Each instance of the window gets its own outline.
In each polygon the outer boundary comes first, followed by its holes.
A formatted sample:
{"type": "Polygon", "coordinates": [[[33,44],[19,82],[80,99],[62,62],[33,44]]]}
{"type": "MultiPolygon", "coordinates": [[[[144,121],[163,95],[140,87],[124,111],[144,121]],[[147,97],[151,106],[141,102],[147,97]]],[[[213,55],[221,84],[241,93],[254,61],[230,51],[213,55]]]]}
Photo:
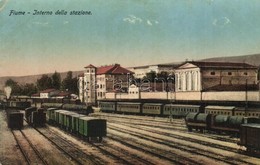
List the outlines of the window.
{"type": "Polygon", "coordinates": [[[228,75],[232,75],[232,72],[228,72],[228,75]]]}
{"type": "Polygon", "coordinates": [[[248,75],[248,73],[246,72],[244,72],[244,75],[248,75]]]}
{"type": "Polygon", "coordinates": [[[215,72],[212,72],[209,74],[214,75],[215,75],[215,72]]]}

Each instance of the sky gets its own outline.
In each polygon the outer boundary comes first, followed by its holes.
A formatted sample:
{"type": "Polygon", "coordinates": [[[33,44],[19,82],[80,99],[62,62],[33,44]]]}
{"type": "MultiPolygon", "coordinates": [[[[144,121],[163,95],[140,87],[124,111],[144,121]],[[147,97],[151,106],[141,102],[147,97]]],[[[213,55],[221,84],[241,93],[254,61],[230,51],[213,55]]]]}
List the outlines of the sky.
{"type": "Polygon", "coordinates": [[[111,0],[107,1],[99,0],[0,0],[0,76],[19,76],[48,73],[83,70],[85,66],[91,64],[98,66],[119,63],[124,67],[139,66],[150,64],[177,62],[187,60],[196,60],[206,58],[255,54],[260,53],[260,0],[160,0],[111,0]],[[34,15],[35,10],[52,12],[52,15],[34,15]],[[86,11],[87,15],[70,15],[70,11],[86,11]],[[55,15],[58,10],[68,11],[66,15],[55,15]]]}

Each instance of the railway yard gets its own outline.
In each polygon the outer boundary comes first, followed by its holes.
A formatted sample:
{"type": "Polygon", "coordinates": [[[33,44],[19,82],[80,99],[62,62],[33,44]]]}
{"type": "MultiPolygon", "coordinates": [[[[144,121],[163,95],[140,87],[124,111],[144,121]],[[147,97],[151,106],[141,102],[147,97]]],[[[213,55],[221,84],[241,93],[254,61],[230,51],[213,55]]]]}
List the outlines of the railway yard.
{"type": "Polygon", "coordinates": [[[256,155],[249,155],[245,152],[245,148],[237,145],[239,139],[228,135],[211,134],[207,132],[203,133],[197,132],[188,132],[185,123],[184,119],[172,119],[160,117],[144,116],[127,115],[97,112],[90,115],[94,117],[107,120],[107,135],[100,144],[97,139],[91,139],[89,143],[65,131],[53,126],[48,125],[42,128],[33,128],[24,121],[24,127],[21,131],[16,129],[12,131],[7,127],[5,111],[0,111],[0,164],[67,164],[138,164],[197,164],[260,164],[260,156],[256,155]]]}

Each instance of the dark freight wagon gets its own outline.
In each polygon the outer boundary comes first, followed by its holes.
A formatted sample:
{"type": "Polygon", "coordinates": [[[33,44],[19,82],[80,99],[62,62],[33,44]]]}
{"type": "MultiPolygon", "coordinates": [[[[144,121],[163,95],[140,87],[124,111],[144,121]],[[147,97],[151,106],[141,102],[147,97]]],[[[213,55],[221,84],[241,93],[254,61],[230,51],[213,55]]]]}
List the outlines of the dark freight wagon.
{"type": "Polygon", "coordinates": [[[30,124],[37,127],[39,126],[43,127],[41,126],[45,126],[46,120],[46,113],[41,111],[34,111],[33,113],[32,111],[31,120],[30,119],[31,123],[30,124]]]}
{"type": "Polygon", "coordinates": [[[246,147],[248,152],[257,153],[259,154],[260,152],[260,124],[244,124],[241,126],[240,139],[239,145],[244,146],[246,147]]]}
{"type": "Polygon", "coordinates": [[[23,120],[24,114],[22,112],[16,111],[10,111],[12,112],[8,112],[7,116],[8,126],[9,128],[14,129],[22,129],[23,127],[23,120]]]}
{"type": "Polygon", "coordinates": [[[210,125],[211,116],[210,114],[200,113],[188,113],[188,114],[185,119],[186,125],[188,129],[188,131],[192,131],[192,129],[200,130],[201,132],[206,129],[209,129],[210,125]]]}
{"type": "Polygon", "coordinates": [[[31,120],[32,112],[38,111],[37,110],[37,108],[35,107],[28,107],[30,108],[26,108],[25,111],[25,117],[28,123],[29,123],[33,122],[31,120]]]}
{"type": "Polygon", "coordinates": [[[102,137],[106,136],[106,120],[102,119],[98,119],[90,117],[82,117],[80,118],[79,119],[79,134],[87,138],[87,140],[92,137],[98,137],[100,142],[102,141],[102,137]]]}

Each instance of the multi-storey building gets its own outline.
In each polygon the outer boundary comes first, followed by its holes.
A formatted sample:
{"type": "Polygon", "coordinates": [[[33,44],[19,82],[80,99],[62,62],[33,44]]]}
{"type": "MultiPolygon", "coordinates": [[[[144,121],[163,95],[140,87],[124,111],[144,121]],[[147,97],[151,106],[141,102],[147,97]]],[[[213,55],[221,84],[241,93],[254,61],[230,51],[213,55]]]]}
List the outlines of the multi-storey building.
{"type": "Polygon", "coordinates": [[[79,78],[79,97],[81,101],[86,103],[93,104],[97,101],[95,100],[104,99],[105,97],[105,93],[108,92],[127,92],[129,84],[129,79],[132,75],[134,73],[122,67],[118,64],[114,64],[116,65],[103,66],[96,68],[95,66],[91,65],[87,66],[85,71],[84,74],[80,75],[79,78]]]}
{"type": "Polygon", "coordinates": [[[175,67],[181,64],[179,63],[172,63],[170,64],[165,64],[149,65],[143,66],[129,67],[128,69],[133,72],[134,72],[134,76],[135,78],[139,78],[141,79],[145,77],[147,73],[151,72],[152,71],[156,72],[154,73],[158,73],[167,72],[169,74],[173,74],[174,72],[175,67]]]}
{"type": "Polygon", "coordinates": [[[239,88],[235,88],[242,90],[246,87],[249,87],[257,84],[257,72],[258,68],[254,66],[244,63],[217,62],[201,62],[189,61],[191,62],[186,62],[178,67],[175,71],[175,75],[176,91],[205,91],[213,89],[217,90],[223,88],[223,90],[229,90],[228,87],[235,89],[234,86],[239,88]]]}

